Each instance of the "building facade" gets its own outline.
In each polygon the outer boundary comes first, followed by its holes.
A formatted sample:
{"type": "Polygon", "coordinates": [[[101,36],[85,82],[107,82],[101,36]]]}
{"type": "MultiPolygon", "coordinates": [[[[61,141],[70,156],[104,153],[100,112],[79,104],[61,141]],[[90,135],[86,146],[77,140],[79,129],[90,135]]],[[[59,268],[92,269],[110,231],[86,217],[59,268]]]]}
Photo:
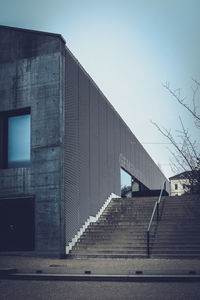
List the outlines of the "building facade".
{"type": "Polygon", "coordinates": [[[169,178],[170,186],[170,195],[173,196],[180,196],[189,191],[190,184],[190,180],[192,172],[190,171],[186,171],[176,175],[169,178]]]}
{"type": "MultiPolygon", "coordinates": [[[[1,252],[14,251],[28,251],[36,255],[63,256],[66,252],[66,247],[89,217],[96,215],[111,193],[121,196],[121,189],[130,185],[133,192],[159,190],[166,179],[157,166],[94,82],[67,48],[61,35],[21,29],[4,26],[0,26],[0,155],[0,224],[1,252]]],[[[130,196],[130,192],[125,195],[130,196]]]]}

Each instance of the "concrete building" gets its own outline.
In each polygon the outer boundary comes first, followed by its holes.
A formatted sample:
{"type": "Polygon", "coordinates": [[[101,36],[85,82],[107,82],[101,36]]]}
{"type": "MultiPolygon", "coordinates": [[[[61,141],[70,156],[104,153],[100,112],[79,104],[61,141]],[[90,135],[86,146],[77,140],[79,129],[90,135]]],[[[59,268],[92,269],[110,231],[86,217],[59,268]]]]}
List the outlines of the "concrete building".
{"type": "Polygon", "coordinates": [[[165,177],[137,139],[83,68],[67,48],[61,35],[21,29],[4,26],[0,26],[0,174],[0,251],[27,251],[36,255],[59,256],[65,255],[66,248],[80,229],[91,216],[95,216],[112,193],[121,196],[121,189],[128,189],[124,196],[128,197],[135,193],[150,192],[161,188],[165,177]]]}

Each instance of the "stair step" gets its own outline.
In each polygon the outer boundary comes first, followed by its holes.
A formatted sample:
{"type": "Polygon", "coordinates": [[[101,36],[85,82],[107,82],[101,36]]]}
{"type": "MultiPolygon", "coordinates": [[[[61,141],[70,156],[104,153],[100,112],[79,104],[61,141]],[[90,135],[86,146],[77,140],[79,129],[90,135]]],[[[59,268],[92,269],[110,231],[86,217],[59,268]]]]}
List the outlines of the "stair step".
{"type": "MultiPolygon", "coordinates": [[[[154,205],[159,197],[143,198],[119,199],[113,199],[108,206],[97,222],[90,225],[70,252],[69,257],[74,258],[117,258],[121,257],[125,258],[146,257],[147,243],[147,229],[154,205]]],[[[167,257],[171,258],[176,257],[200,257],[200,202],[198,197],[186,196],[182,197],[164,197],[160,205],[161,217],[157,228],[156,215],[153,221],[150,233],[150,251],[152,257],[167,257]]]]}
{"type": "Polygon", "coordinates": [[[144,258],[148,255],[142,253],[130,254],[94,254],[90,254],[84,253],[86,254],[79,254],[77,255],[69,254],[68,257],[74,259],[72,258],[87,259],[91,259],[89,258],[96,259],[94,258],[99,259],[103,258],[105,259],[107,258],[112,259],[121,258],[125,259],[140,258],[144,258]]]}

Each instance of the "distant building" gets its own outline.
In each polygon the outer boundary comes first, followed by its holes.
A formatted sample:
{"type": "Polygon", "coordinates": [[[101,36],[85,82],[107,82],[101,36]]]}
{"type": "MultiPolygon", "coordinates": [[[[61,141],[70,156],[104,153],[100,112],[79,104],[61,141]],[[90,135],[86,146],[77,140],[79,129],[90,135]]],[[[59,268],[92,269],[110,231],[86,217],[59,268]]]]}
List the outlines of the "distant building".
{"type": "Polygon", "coordinates": [[[191,175],[191,173],[190,171],[186,171],[176,175],[169,178],[170,183],[170,187],[171,191],[170,192],[171,196],[175,196],[177,195],[179,196],[183,194],[188,191],[188,186],[190,185],[190,181],[189,179],[191,175]]]}
{"type": "MultiPolygon", "coordinates": [[[[125,123],[77,60],[66,47],[65,42],[61,35],[8,27],[0,25],[0,39],[1,43],[0,52],[0,252],[15,251],[19,252],[30,251],[35,255],[64,256],[68,246],[84,224],[97,214],[111,194],[120,196],[126,188],[126,197],[130,197],[134,193],[147,192],[160,189],[166,178],[125,123]]],[[[134,105],[131,109],[134,117],[134,105]]],[[[135,99],[135,106],[139,100],[135,99]]]]}

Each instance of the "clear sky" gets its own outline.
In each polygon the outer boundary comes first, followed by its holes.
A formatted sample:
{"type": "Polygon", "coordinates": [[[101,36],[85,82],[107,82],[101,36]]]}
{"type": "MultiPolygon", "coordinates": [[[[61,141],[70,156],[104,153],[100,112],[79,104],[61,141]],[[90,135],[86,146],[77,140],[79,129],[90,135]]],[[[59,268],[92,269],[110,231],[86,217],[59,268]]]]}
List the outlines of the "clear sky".
{"type": "Polygon", "coordinates": [[[200,0],[194,0],[56,0],[0,0],[0,24],[44,31],[59,33],[63,35],[69,48],[122,117],[156,163],[160,165],[162,170],[167,177],[173,175],[169,165],[170,154],[167,149],[170,145],[151,123],[150,119],[167,129],[179,129],[179,115],[181,116],[186,126],[197,139],[199,134],[195,129],[190,115],[178,104],[173,99],[162,85],[167,81],[175,88],[181,88],[182,94],[188,97],[186,101],[190,103],[191,87],[192,83],[191,78],[195,78],[200,81],[200,0]]]}

